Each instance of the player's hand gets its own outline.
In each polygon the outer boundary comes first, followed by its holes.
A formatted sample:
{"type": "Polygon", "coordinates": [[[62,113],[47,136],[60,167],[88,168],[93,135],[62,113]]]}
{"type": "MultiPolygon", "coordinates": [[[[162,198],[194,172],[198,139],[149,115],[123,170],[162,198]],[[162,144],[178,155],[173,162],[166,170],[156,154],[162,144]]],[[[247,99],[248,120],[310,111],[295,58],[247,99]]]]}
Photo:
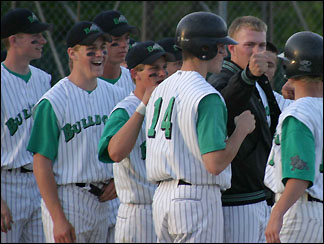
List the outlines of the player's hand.
{"type": "Polygon", "coordinates": [[[295,96],[294,87],[290,84],[289,79],[282,87],[281,91],[282,95],[285,99],[289,99],[294,100],[295,98],[295,96]]]}
{"type": "Polygon", "coordinates": [[[252,133],[255,128],[255,120],[254,115],[249,111],[251,110],[246,110],[239,115],[234,118],[234,121],[237,128],[241,130],[245,133],[248,134],[252,133]]]}
{"type": "Polygon", "coordinates": [[[7,205],[5,201],[1,198],[1,231],[6,233],[11,230],[11,226],[13,223],[11,212],[7,205]]]}
{"type": "Polygon", "coordinates": [[[66,219],[54,224],[53,232],[54,234],[54,239],[56,243],[72,243],[76,242],[76,236],[74,227],[66,220],[66,219]]]}
{"type": "Polygon", "coordinates": [[[158,85],[157,83],[156,85],[149,87],[146,88],[144,95],[142,99],[142,101],[146,106],[150,98],[152,93],[154,90],[158,85]]]}
{"type": "Polygon", "coordinates": [[[115,199],[117,196],[117,195],[116,191],[115,186],[113,178],[108,184],[104,186],[102,195],[98,198],[100,202],[104,202],[106,201],[115,199]]]}
{"type": "Polygon", "coordinates": [[[282,242],[280,240],[279,234],[282,227],[283,219],[283,217],[275,214],[275,212],[272,212],[270,216],[268,224],[265,231],[265,235],[267,243],[278,243],[282,242]]]}
{"type": "Polygon", "coordinates": [[[267,72],[268,68],[268,61],[270,57],[268,56],[269,54],[265,51],[257,53],[256,53],[251,56],[249,62],[249,68],[252,74],[253,75],[258,77],[267,72]]]}

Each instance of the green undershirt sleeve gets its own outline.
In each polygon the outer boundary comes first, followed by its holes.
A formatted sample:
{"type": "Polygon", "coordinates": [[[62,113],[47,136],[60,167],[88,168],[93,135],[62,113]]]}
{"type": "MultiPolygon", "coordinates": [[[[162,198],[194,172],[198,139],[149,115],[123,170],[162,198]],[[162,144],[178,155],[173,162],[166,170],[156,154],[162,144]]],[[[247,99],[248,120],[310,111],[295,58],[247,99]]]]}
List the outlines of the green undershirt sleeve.
{"type": "Polygon", "coordinates": [[[57,156],[59,140],[60,130],[57,123],[57,118],[51,104],[48,100],[44,99],[37,106],[34,116],[34,121],[32,129],[30,138],[28,143],[27,150],[33,153],[38,153],[54,161],[57,156]]]}
{"type": "Polygon", "coordinates": [[[281,146],[282,168],[282,181],[285,186],[288,179],[293,178],[309,181],[309,186],[310,188],[313,184],[315,176],[315,143],[313,135],[309,128],[304,124],[295,118],[290,116],[284,120],[282,128],[281,146]]]}
{"type": "Polygon", "coordinates": [[[126,110],[121,108],[119,108],[114,111],[109,117],[105,125],[104,130],[100,139],[98,146],[98,157],[101,162],[106,163],[114,163],[109,156],[108,151],[108,145],[111,139],[124,125],[129,119],[130,118],[126,110]]]}
{"type": "Polygon", "coordinates": [[[196,125],[198,137],[198,142],[201,154],[205,154],[212,151],[221,150],[226,147],[227,129],[226,125],[227,123],[227,110],[225,104],[217,94],[210,94],[203,98],[200,102],[198,106],[198,117],[196,125]]]}

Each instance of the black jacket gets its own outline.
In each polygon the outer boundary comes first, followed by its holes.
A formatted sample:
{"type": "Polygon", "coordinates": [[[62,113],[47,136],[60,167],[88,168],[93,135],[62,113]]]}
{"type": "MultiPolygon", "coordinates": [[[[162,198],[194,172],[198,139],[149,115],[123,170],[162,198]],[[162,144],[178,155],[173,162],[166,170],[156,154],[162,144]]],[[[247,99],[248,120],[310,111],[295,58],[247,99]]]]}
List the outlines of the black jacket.
{"type": "Polygon", "coordinates": [[[244,70],[230,60],[225,60],[220,74],[213,74],[208,78],[208,82],[220,92],[225,100],[228,113],[228,122],[227,127],[229,137],[235,130],[234,117],[246,110],[250,110],[255,117],[256,123],[256,127],[254,131],[245,138],[236,156],[231,164],[232,172],[231,188],[222,193],[222,200],[223,206],[243,205],[262,201],[273,196],[273,193],[263,184],[266,164],[270,151],[273,137],[280,113],[280,110],[272,91],[270,84],[266,76],[254,77],[249,70],[248,67],[244,70]],[[270,129],[267,122],[265,110],[260,95],[254,83],[257,81],[266,94],[270,110],[271,124],[270,129]]]}

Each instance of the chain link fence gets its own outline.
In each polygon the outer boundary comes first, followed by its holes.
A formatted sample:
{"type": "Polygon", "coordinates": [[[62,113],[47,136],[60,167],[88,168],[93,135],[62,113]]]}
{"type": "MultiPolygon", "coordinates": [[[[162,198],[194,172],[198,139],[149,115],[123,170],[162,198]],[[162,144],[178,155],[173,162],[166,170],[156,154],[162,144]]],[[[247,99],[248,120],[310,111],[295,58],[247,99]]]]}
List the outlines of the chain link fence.
{"type": "MultiPolygon", "coordinates": [[[[68,61],[66,50],[65,38],[68,31],[74,23],[80,20],[91,20],[99,13],[104,10],[118,10],[124,14],[130,24],[139,27],[140,33],[132,38],[139,41],[148,40],[152,40],[156,41],[165,37],[174,36],[177,24],[182,17],[189,13],[197,11],[209,11],[217,14],[223,17],[229,25],[237,16],[252,15],[258,17],[266,22],[268,26],[268,31],[267,36],[269,41],[273,42],[281,52],[287,39],[294,33],[301,31],[307,30],[315,32],[323,36],[323,1],[1,1],[1,17],[11,8],[27,8],[34,12],[41,21],[54,24],[51,32],[46,32],[45,36],[48,42],[43,51],[43,55],[41,59],[32,61],[32,64],[46,71],[52,75],[52,82],[53,86],[59,79],[69,74],[68,61]]],[[[277,80],[275,90],[280,91],[282,84],[280,69],[275,76],[277,80]]],[[[3,43],[0,50],[4,49],[3,43]]]]}

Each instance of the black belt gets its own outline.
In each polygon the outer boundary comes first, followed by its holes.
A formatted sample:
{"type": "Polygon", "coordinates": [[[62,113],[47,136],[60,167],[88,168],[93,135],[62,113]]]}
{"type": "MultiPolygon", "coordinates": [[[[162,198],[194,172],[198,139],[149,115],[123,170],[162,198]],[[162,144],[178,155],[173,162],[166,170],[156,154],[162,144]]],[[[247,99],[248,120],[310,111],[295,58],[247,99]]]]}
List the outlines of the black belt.
{"type": "Polygon", "coordinates": [[[179,180],[178,185],[193,185],[190,183],[186,182],[182,180],[179,180]]]}
{"type": "Polygon", "coordinates": [[[20,170],[21,173],[32,173],[33,171],[34,170],[30,170],[23,167],[19,167],[21,168],[9,169],[6,171],[11,172],[14,170],[20,170]]]}
{"type": "Polygon", "coordinates": [[[313,198],[309,193],[308,196],[308,201],[313,201],[322,203],[324,202],[316,198],[313,198]]]}
{"type": "MultiPolygon", "coordinates": [[[[190,183],[186,182],[182,180],[179,180],[178,183],[178,185],[193,185],[190,183]]],[[[158,181],[157,184],[160,185],[160,183],[163,181],[158,181]]]]}
{"type": "MultiPolygon", "coordinates": [[[[90,188],[89,192],[98,197],[100,197],[102,195],[103,191],[103,190],[96,186],[92,184],[89,184],[90,188]]],[[[75,183],[76,186],[80,187],[84,187],[88,184],[84,183],[75,183]]]]}

